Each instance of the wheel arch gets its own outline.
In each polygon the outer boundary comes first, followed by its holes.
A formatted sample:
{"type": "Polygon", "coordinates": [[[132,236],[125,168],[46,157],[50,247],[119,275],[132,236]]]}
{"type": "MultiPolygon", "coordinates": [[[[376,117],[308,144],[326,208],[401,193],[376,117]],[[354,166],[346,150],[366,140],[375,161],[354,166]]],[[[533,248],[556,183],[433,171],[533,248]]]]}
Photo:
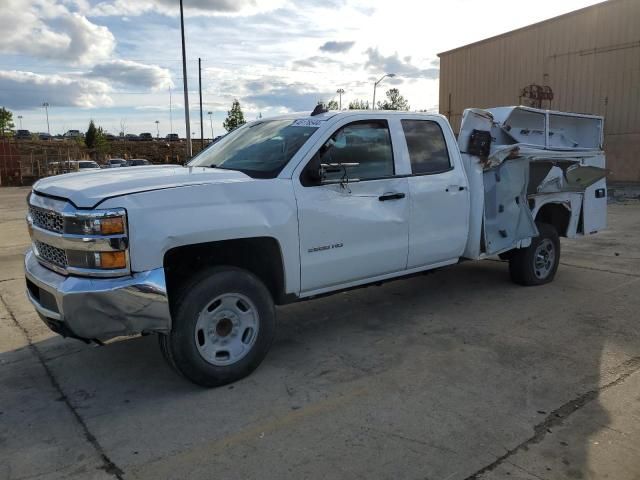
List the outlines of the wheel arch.
{"type": "Polygon", "coordinates": [[[275,303],[280,304],[286,303],[291,300],[285,292],[285,276],[284,263],[281,246],[275,238],[266,236],[216,241],[174,247],[166,252],[163,259],[169,297],[171,304],[185,281],[201,270],[214,266],[233,266],[247,270],[257,276],[265,285],[271,294],[275,303]]]}
{"type": "Polygon", "coordinates": [[[536,209],[534,212],[534,221],[548,224],[553,226],[561,237],[568,237],[572,236],[569,230],[572,216],[571,203],[562,201],[550,201],[540,205],[536,205],[536,209]]]}

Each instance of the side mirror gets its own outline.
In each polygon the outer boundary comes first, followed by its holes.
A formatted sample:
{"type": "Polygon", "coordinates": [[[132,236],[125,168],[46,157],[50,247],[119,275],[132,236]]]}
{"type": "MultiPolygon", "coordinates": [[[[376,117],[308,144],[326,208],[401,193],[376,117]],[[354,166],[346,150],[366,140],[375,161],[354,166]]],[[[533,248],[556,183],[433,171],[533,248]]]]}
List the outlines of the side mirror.
{"type": "Polygon", "coordinates": [[[354,162],[348,163],[335,163],[321,164],[320,166],[321,184],[335,184],[337,183],[342,184],[357,182],[361,179],[357,178],[350,178],[348,169],[357,167],[361,164],[354,162]],[[332,178],[327,178],[328,175],[332,178]]]}

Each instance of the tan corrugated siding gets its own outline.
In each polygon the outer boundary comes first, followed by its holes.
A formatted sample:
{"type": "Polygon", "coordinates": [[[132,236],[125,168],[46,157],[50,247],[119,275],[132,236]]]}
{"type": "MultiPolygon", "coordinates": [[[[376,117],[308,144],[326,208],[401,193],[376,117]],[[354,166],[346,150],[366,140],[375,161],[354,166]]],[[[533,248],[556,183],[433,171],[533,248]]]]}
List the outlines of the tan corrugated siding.
{"type": "Polygon", "coordinates": [[[640,181],[640,155],[624,152],[625,135],[634,135],[627,143],[635,147],[640,130],[640,0],[609,0],[609,1],[499,36],[440,54],[440,112],[446,115],[449,108],[449,94],[451,94],[451,122],[455,131],[459,129],[462,111],[469,107],[485,107],[518,104],[520,89],[532,83],[550,85],[555,93],[551,109],[606,115],[606,136],[615,135],[615,156],[608,161],[619,162],[615,175],[616,179],[640,181]]]}

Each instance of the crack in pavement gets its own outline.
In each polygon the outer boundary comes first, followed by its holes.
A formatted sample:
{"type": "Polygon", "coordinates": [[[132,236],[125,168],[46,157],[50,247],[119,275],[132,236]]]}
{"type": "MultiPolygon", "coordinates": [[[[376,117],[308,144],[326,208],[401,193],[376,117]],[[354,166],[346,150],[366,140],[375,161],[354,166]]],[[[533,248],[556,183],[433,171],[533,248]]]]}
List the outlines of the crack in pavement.
{"type": "Polygon", "coordinates": [[[90,431],[83,419],[73,406],[54,375],[52,371],[47,364],[44,356],[33,343],[31,337],[28,332],[17,320],[13,312],[1,294],[0,295],[0,302],[7,311],[10,318],[15,325],[22,333],[27,340],[29,349],[32,351],[44,369],[45,373],[55,390],[59,393],[60,397],[82,429],[86,440],[91,444],[98,454],[102,461],[103,465],[99,468],[118,479],[123,480],[124,473],[108,456],[96,438],[90,431]]]}
{"type": "Polygon", "coordinates": [[[469,476],[465,477],[465,480],[478,480],[480,476],[493,470],[505,462],[512,464],[506,460],[522,450],[526,450],[529,445],[536,444],[542,441],[551,430],[552,427],[562,425],[567,418],[593,400],[597,398],[600,393],[608,389],[616,386],[624,382],[627,378],[640,370],[640,356],[630,358],[614,369],[620,373],[616,379],[602,386],[584,393],[573,399],[567,402],[546,416],[544,420],[534,426],[534,435],[499,457],[493,462],[487,465],[469,476]]]}
{"type": "Polygon", "coordinates": [[[580,265],[569,263],[562,261],[558,262],[562,265],[571,267],[576,268],[588,270],[614,274],[633,277],[640,278],[640,275],[636,274],[619,271],[599,268],[591,267],[580,265]]]}

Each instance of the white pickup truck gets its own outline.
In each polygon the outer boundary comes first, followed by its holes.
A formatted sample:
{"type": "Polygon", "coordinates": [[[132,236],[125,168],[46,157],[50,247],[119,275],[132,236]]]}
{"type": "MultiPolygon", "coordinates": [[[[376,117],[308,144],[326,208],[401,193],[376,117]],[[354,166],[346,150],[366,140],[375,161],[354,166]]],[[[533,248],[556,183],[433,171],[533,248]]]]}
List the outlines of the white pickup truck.
{"type": "Polygon", "coordinates": [[[165,359],[180,373],[201,386],[215,386],[241,379],[260,364],[274,339],[277,319],[274,306],[498,254],[509,261],[510,278],[522,285],[541,285],[554,279],[560,256],[559,237],[580,237],[606,227],[606,191],[601,117],[538,110],[522,107],[507,107],[465,112],[458,140],[444,116],[420,113],[377,111],[312,112],[255,121],[235,130],[195,157],[187,166],[155,166],[68,174],[37,181],[28,199],[28,224],[33,246],[24,256],[28,297],[47,326],[64,336],[97,341],[137,334],[157,333],[165,359]]]}

